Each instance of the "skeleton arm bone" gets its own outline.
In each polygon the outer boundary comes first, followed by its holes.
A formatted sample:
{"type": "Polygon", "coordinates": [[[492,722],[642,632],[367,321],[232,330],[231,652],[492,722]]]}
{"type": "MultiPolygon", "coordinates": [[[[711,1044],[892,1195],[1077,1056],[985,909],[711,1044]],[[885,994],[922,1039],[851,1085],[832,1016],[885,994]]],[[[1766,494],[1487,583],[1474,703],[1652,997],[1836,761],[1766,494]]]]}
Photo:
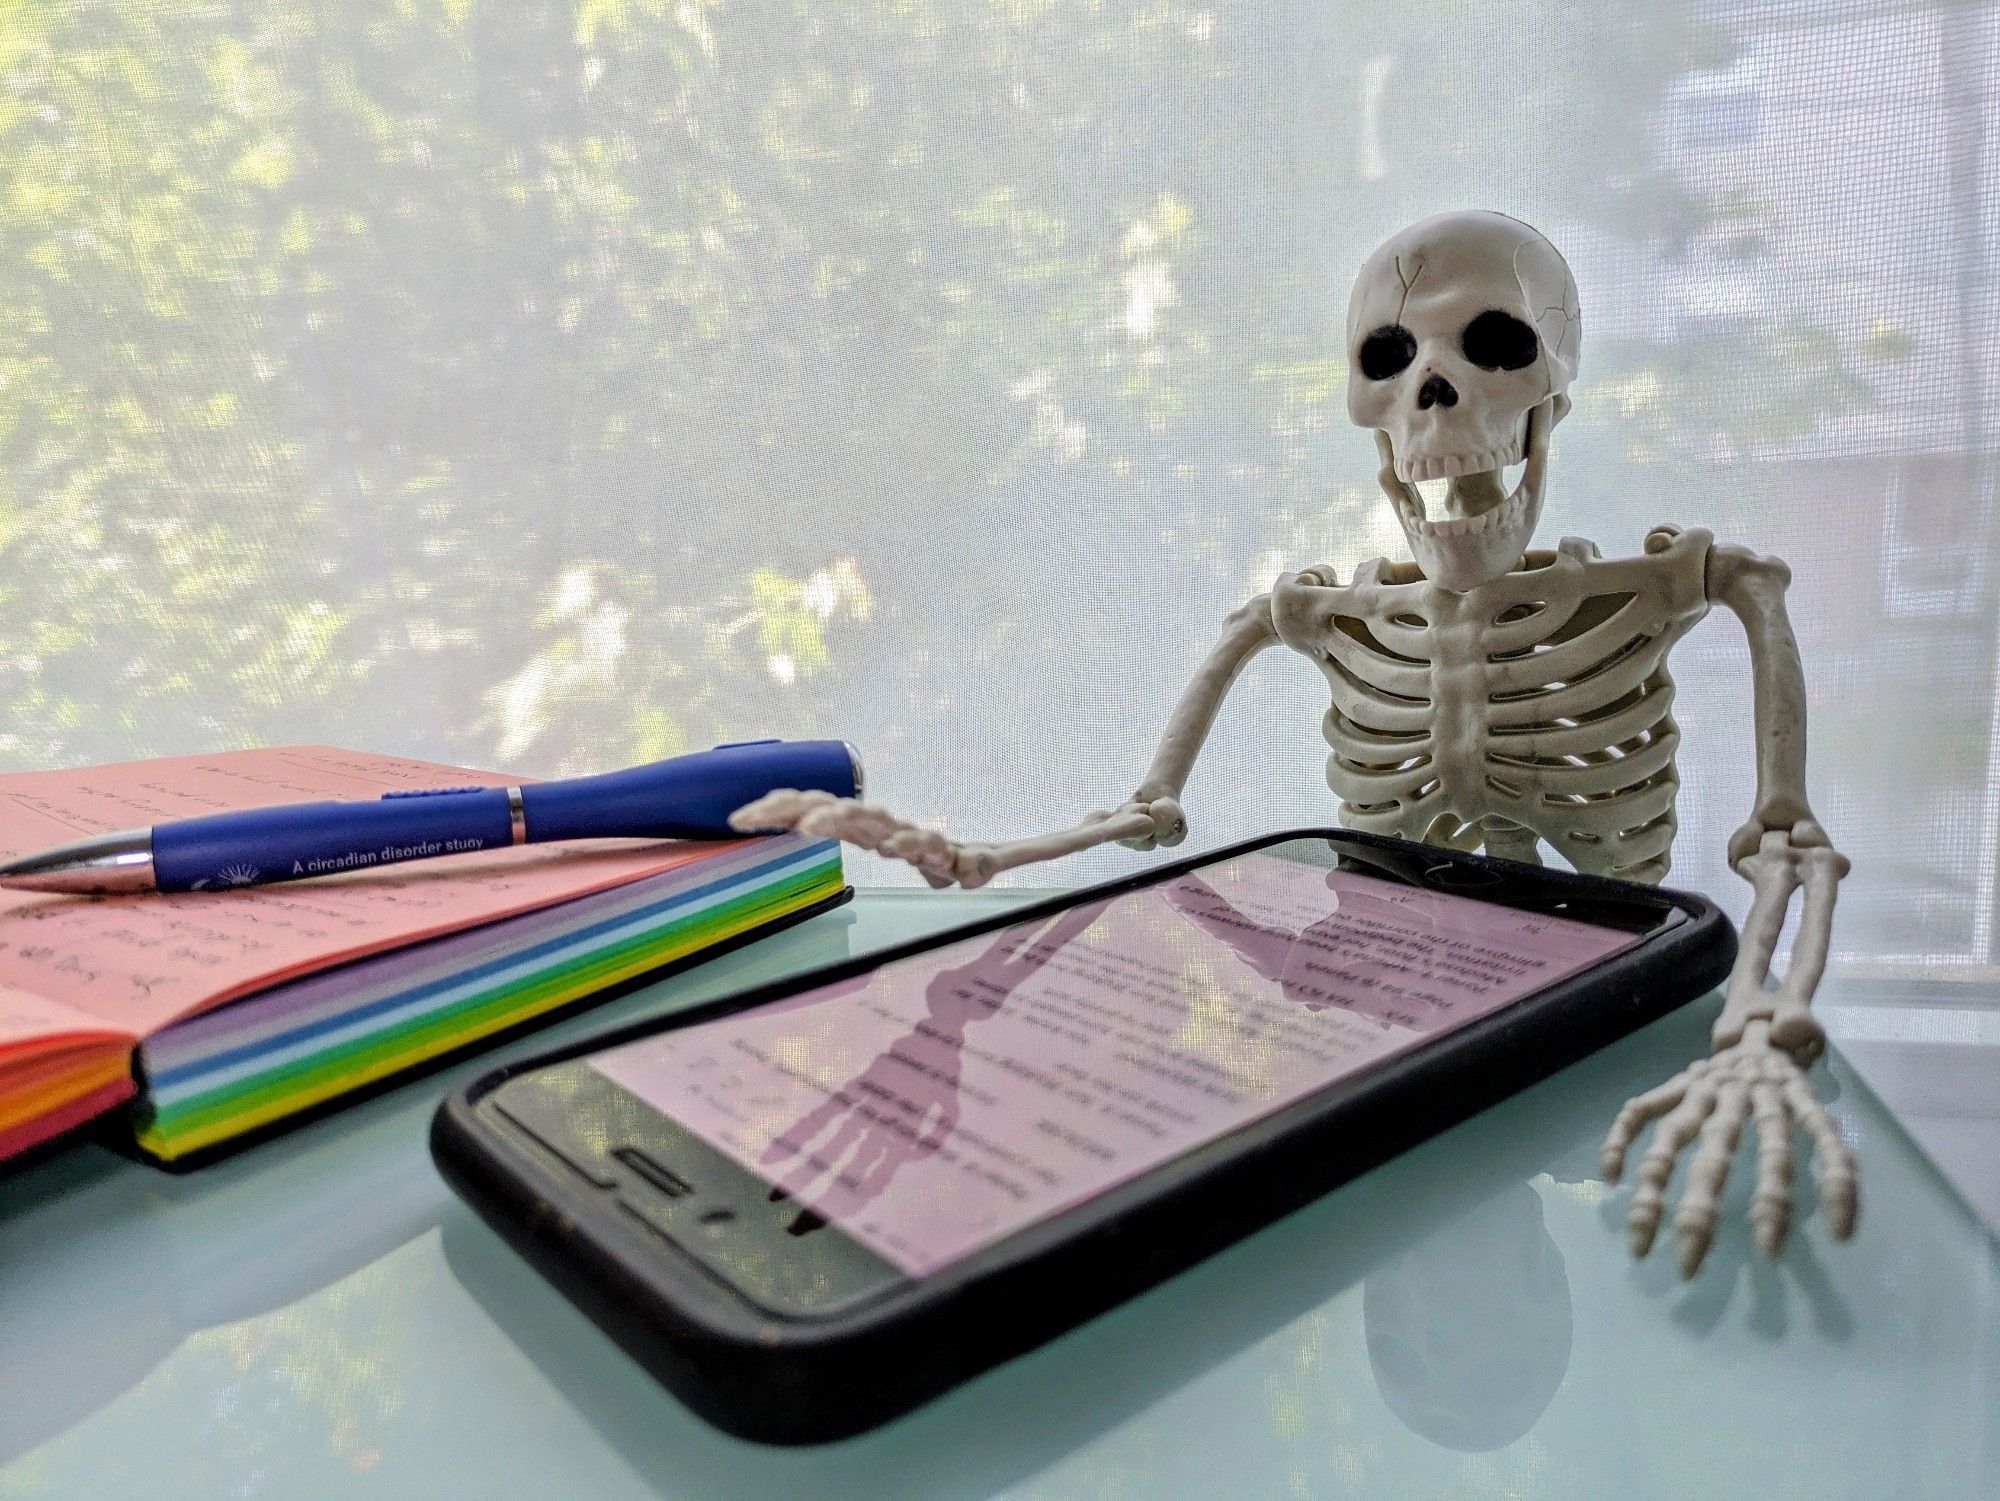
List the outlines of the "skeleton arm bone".
{"type": "Polygon", "coordinates": [[[1182,693],[1138,791],[1117,810],[1095,813],[1069,828],[998,844],[963,844],[854,799],[788,789],[774,792],[732,813],[730,824],[743,832],[790,829],[820,837],[834,837],[911,864],[934,886],[979,887],[1003,871],[1058,858],[1116,840],[1141,849],[1180,843],[1187,829],[1178,798],[1226,695],[1251,658],[1276,640],[1268,595],[1258,595],[1230,615],[1222,637],[1182,693]]]}
{"type": "Polygon", "coordinates": [[[1832,849],[1809,807],[1805,788],[1806,726],[1805,682],[1798,646],[1785,610],[1784,591],[1790,575],[1784,563],[1735,547],[1717,547],[1710,556],[1710,591],[1740,617],[1750,644],[1757,738],[1757,800],[1751,819],[1731,837],[1728,854],[1733,867],[1754,885],[1753,903],[1744,928],[1744,946],[1714,1035],[1719,1046],[1739,1041],[1750,1020],[1769,1020],[1771,1042],[1808,1064],[1823,1051],[1825,1036],[1807,1008],[1824,970],[1837,883],[1847,873],[1848,861],[1832,849]],[[1774,993],[1763,988],[1793,892],[1804,889],[1791,966],[1774,993]]]}
{"type": "Polygon", "coordinates": [[[1153,811],[1136,802],[1095,814],[1068,828],[1000,844],[960,844],[936,831],[904,819],[886,809],[822,791],[777,789],[730,814],[731,827],[748,834],[792,830],[817,838],[834,838],[914,866],[934,888],[957,884],[969,889],[981,886],[998,874],[1021,865],[1050,860],[1116,840],[1153,840],[1157,828],[1153,811]]]}
{"type": "Polygon", "coordinates": [[[1643,1159],[1628,1222],[1634,1254],[1647,1253],[1663,1215],[1665,1188],[1681,1150],[1698,1141],[1675,1219],[1682,1273],[1692,1276],[1710,1245],[1732,1157],[1746,1121],[1755,1123],[1759,1176],[1749,1215],[1758,1246],[1769,1257],[1781,1250],[1791,1217],[1791,1131],[1805,1129],[1820,1157],[1819,1198],[1835,1239],[1851,1235],[1858,1207],[1854,1159],[1802,1073],[1824,1048],[1825,1034],[1807,1008],[1824,970],[1837,883],[1849,868],[1812,815],[1805,790],[1806,708],[1803,669],[1782,598],[1790,573],[1783,563],[1731,546],[1710,553],[1708,593],[1738,614],[1750,643],[1758,746],[1756,808],[1729,844],[1730,862],[1754,887],[1742,943],[1713,1035],[1714,1053],[1662,1087],[1626,1103],[1603,1147],[1603,1168],[1615,1182],[1634,1139],[1650,1121],[1660,1123],[1643,1159]],[[1793,893],[1804,891],[1791,963],[1774,992],[1764,988],[1793,893]]]}
{"type": "Polygon", "coordinates": [[[1269,594],[1259,594],[1228,616],[1222,636],[1183,691],[1132,802],[1147,805],[1170,803],[1156,837],[1159,844],[1176,845],[1186,836],[1185,822],[1180,816],[1179,797],[1225,697],[1252,657],[1277,640],[1269,594]]]}

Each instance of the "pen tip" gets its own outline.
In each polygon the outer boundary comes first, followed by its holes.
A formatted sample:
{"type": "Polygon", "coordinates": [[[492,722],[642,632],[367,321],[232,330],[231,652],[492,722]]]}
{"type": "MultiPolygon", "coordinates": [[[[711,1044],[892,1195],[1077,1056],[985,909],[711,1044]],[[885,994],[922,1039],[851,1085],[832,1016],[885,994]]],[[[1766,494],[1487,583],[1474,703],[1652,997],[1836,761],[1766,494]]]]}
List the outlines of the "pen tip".
{"type": "Polygon", "coordinates": [[[66,894],[96,894],[153,890],[155,885],[150,830],[132,830],[109,833],[0,862],[0,888],[66,894]]]}

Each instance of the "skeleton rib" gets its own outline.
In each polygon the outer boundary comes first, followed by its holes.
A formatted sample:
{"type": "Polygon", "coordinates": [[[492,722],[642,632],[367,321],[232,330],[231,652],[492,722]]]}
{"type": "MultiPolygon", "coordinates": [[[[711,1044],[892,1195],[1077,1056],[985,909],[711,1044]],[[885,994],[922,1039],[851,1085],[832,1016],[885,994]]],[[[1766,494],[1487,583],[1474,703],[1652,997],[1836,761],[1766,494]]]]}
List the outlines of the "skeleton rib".
{"type": "Polygon", "coordinates": [[[1573,657],[1561,656],[1554,650],[1530,661],[1513,660],[1488,664],[1489,691],[1493,702],[1536,701],[1566,686],[1591,681],[1633,660],[1649,661],[1647,649],[1654,638],[1641,634],[1631,636],[1609,650],[1597,643],[1594,651],[1573,657]],[[1530,668],[1534,671],[1501,672],[1507,668],[1530,668]],[[1510,675],[1518,681],[1510,685],[1506,680],[1510,675]]]}
{"type": "Polygon", "coordinates": [[[1654,821],[1621,833],[1615,842],[1614,869],[1626,869],[1636,863],[1647,862],[1663,857],[1669,852],[1676,833],[1676,822],[1670,815],[1664,815],[1654,821]]]}
{"type": "Polygon", "coordinates": [[[1413,700],[1388,694],[1354,675],[1330,654],[1319,658],[1329,685],[1334,706],[1349,722],[1364,723],[1381,734],[1428,734],[1431,728],[1432,707],[1426,699],[1413,700]]]}
{"type": "Polygon", "coordinates": [[[1428,732],[1413,734],[1389,734],[1349,719],[1336,707],[1330,710],[1322,722],[1323,735],[1331,749],[1347,760],[1363,765],[1391,765],[1418,755],[1429,755],[1433,739],[1428,732]]]}
{"type": "Polygon", "coordinates": [[[1342,826],[1363,832],[1402,837],[1409,837],[1404,831],[1405,820],[1402,805],[1396,802],[1378,807],[1363,807],[1343,799],[1338,812],[1339,820],[1342,826]]]}
{"type": "Polygon", "coordinates": [[[1551,603],[1545,599],[1529,598],[1507,605],[1508,610],[1528,606],[1527,614],[1504,620],[1496,619],[1485,634],[1486,650],[1495,655],[1505,655],[1530,650],[1560,630],[1574,612],[1574,603],[1551,603]]]}
{"type": "Polygon", "coordinates": [[[1497,695],[1535,689],[1551,683],[1581,680],[1623,656],[1642,651],[1652,635],[1625,620],[1634,607],[1630,604],[1609,619],[1535,654],[1490,661],[1488,676],[1489,690],[1497,695]]]}
{"type": "Polygon", "coordinates": [[[1666,648],[1662,638],[1652,638],[1650,650],[1635,651],[1602,664],[1590,674],[1563,683],[1561,687],[1538,693],[1495,699],[1489,704],[1488,726],[1497,731],[1566,719],[1582,720],[1623,698],[1653,675],[1666,648]]]}
{"type": "Polygon", "coordinates": [[[1413,627],[1400,622],[1397,617],[1408,613],[1396,605],[1392,597],[1373,608],[1355,612],[1354,618],[1364,622],[1368,631],[1385,650],[1405,659],[1415,661],[1428,661],[1432,646],[1428,626],[1413,627]]]}
{"type": "Polygon", "coordinates": [[[1678,729],[1669,718],[1646,743],[1622,756],[1608,756],[1582,763],[1569,760],[1522,760],[1489,751],[1488,763],[1501,768],[1517,768],[1528,772],[1544,790],[1558,794],[1588,796],[1615,792],[1638,785],[1672,766],[1678,743],[1678,729]]]}
{"type": "Polygon", "coordinates": [[[1679,784],[1673,777],[1664,774],[1654,781],[1609,795],[1573,801],[1568,798],[1544,793],[1540,799],[1544,808],[1560,812],[1565,830],[1578,830],[1604,838],[1611,838],[1648,823],[1672,810],[1679,784]]]}
{"type": "Polygon", "coordinates": [[[1422,788],[1435,781],[1436,771],[1427,756],[1415,765],[1392,768],[1377,768],[1358,766],[1335,755],[1328,759],[1327,774],[1329,787],[1339,793],[1344,800],[1368,806],[1407,801],[1422,788]]]}
{"type": "Polygon", "coordinates": [[[1672,684],[1663,670],[1622,700],[1613,700],[1604,712],[1576,716],[1573,724],[1536,723],[1493,731],[1489,743],[1511,759],[1546,759],[1582,754],[1624,742],[1655,728],[1668,718],[1673,696],[1672,684]]]}
{"type": "Polygon", "coordinates": [[[1377,693],[1411,702],[1428,704],[1430,697],[1430,664],[1426,661],[1401,659],[1373,649],[1337,627],[1328,633],[1322,645],[1328,660],[1338,664],[1345,672],[1377,693]]]}

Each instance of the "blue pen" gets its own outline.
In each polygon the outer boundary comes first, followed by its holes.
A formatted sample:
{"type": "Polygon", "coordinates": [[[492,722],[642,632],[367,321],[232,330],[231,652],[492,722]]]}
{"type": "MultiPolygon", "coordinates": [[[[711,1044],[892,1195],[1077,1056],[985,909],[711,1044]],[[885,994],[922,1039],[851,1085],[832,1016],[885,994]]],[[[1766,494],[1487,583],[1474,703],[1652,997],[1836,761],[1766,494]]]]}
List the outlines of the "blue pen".
{"type": "Polygon", "coordinates": [[[327,801],[235,811],[98,836],[0,863],[0,887],[59,892],[188,891],[263,884],[526,843],[621,837],[707,839],[741,838],[727,823],[729,813],[777,788],[821,790],[840,796],[859,796],[863,780],[859,756],[844,740],[782,741],[773,739],[721,745],[706,751],[613,773],[505,787],[447,788],[391,792],[374,801],[327,801]]]}

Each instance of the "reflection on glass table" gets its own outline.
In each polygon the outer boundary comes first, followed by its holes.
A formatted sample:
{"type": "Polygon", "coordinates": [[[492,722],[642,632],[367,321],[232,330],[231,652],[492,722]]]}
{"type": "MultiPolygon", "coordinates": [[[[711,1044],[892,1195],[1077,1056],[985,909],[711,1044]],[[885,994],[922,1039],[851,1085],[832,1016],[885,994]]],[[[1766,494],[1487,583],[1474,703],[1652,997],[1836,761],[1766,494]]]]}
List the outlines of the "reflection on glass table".
{"type": "MultiPolygon", "coordinates": [[[[1593,1179],[1602,1122],[1634,1084],[1699,1041],[1714,1010],[1706,1000],[1464,1124],[1114,1312],[872,1435],[815,1450],[762,1449],[715,1433],[667,1396],[442,1188],[424,1150],[429,1111],[447,1083],[489,1067],[490,1055],[181,1179],[84,1147],[53,1155],[0,1184],[0,1497],[435,1496],[1064,1498],[1223,1497],[1973,1496],[2000,1493],[2000,1256],[1985,1231],[1837,1055],[1819,1084],[1838,1089],[1870,1195],[1854,1242],[1834,1248],[1812,1214],[1776,1265],[1756,1260],[1737,1214],[1698,1281],[1681,1286],[1665,1256],[1631,1265],[1618,1229],[1624,1196],[1593,1179]]],[[[1016,904],[1019,894],[872,894],[840,912],[511,1046],[516,1054],[1016,904]]]]}

